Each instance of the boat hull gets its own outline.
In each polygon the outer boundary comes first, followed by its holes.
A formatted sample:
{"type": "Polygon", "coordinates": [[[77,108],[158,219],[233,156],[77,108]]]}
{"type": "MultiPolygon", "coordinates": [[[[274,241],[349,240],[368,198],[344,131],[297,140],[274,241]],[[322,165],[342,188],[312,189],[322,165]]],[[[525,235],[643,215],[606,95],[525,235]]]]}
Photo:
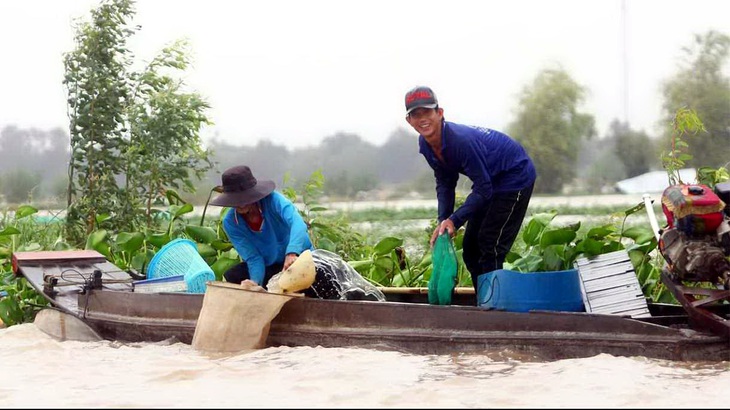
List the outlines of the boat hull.
{"type": "MultiPolygon", "coordinates": [[[[518,351],[540,360],[588,357],[603,353],[620,356],[640,356],[681,361],[730,361],[730,345],[726,338],[690,329],[686,315],[667,315],[638,319],[622,316],[576,312],[533,311],[527,312],[510,312],[463,305],[444,306],[405,302],[410,296],[414,299],[423,298],[424,290],[384,292],[393,301],[381,302],[293,298],[285,304],[271,323],[267,344],[273,346],[363,347],[421,354],[444,354],[475,353],[502,350],[518,351]]],[[[31,260],[19,261],[16,273],[21,274],[40,292],[44,292],[44,276],[73,268],[84,275],[97,270],[104,272],[110,284],[95,288],[86,285],[56,287],[52,293],[44,293],[54,306],[80,318],[105,339],[127,342],[155,342],[170,340],[191,344],[203,302],[204,294],[133,292],[130,284],[123,282],[124,273],[106,260],[93,261],[71,260],[48,262],[31,260]]],[[[274,296],[263,292],[255,292],[261,297],[274,296]]],[[[216,282],[209,282],[208,286],[216,286],[216,282]]]]}
{"type": "MultiPolygon", "coordinates": [[[[621,356],[643,356],[673,360],[729,360],[728,343],[718,337],[686,329],[682,330],[617,316],[564,312],[514,312],[490,311],[468,306],[438,306],[397,302],[346,301],[294,298],[285,304],[271,324],[267,344],[271,346],[363,347],[422,354],[448,354],[510,349],[530,354],[536,358],[548,360],[592,356],[603,353],[621,356]]],[[[86,311],[84,320],[104,338],[129,342],[161,341],[171,339],[191,344],[203,300],[203,295],[183,294],[136,294],[131,292],[99,291],[89,295],[88,304],[80,304],[86,311]]]]}

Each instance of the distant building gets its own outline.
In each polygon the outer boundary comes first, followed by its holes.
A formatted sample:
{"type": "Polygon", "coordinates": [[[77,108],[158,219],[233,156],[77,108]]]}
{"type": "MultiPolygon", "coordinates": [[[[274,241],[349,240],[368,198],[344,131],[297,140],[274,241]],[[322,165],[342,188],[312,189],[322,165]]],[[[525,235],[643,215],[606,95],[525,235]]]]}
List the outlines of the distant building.
{"type": "MultiPolygon", "coordinates": [[[[666,170],[654,171],[620,181],[615,184],[618,191],[625,194],[661,193],[666,189],[669,183],[668,173],[666,170]]],[[[692,168],[685,168],[678,171],[682,180],[686,183],[691,183],[696,182],[696,169],[692,168]]]]}

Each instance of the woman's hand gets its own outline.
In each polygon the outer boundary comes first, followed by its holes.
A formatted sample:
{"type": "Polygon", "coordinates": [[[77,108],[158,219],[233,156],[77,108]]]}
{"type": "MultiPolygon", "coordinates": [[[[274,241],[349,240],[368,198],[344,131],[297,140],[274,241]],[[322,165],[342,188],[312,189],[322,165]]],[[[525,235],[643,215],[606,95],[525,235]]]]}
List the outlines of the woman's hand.
{"type": "Polygon", "coordinates": [[[283,266],[283,270],[285,270],[289,268],[293,262],[297,260],[298,255],[294,253],[290,253],[285,256],[285,260],[283,266]]]}

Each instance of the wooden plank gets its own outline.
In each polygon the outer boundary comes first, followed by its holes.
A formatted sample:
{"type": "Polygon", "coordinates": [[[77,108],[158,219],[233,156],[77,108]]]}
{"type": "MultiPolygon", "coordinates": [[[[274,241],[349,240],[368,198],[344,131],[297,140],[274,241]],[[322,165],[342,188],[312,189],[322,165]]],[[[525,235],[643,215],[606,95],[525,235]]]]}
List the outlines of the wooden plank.
{"type": "Polygon", "coordinates": [[[37,251],[17,252],[13,253],[13,259],[19,262],[42,261],[51,261],[55,262],[91,259],[93,260],[100,259],[105,260],[105,257],[97,251],[93,250],[66,250],[62,251],[37,251]]]}
{"type": "Polygon", "coordinates": [[[36,265],[56,263],[75,262],[83,262],[92,263],[107,262],[107,259],[100,253],[94,250],[65,250],[63,251],[36,251],[14,252],[11,258],[13,272],[17,275],[20,275],[20,265],[36,265]]]}

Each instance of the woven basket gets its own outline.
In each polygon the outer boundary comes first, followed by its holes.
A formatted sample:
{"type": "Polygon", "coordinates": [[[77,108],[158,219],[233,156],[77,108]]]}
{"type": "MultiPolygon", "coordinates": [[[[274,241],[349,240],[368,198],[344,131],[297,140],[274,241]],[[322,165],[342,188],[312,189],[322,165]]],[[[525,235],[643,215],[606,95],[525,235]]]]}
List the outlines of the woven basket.
{"type": "Polygon", "coordinates": [[[211,268],[200,255],[194,242],[188,239],[179,238],[172,241],[165,245],[157,252],[150,263],[147,275],[148,279],[160,278],[179,275],[184,275],[188,293],[205,293],[206,285],[207,281],[215,280],[215,275],[211,268]]]}

